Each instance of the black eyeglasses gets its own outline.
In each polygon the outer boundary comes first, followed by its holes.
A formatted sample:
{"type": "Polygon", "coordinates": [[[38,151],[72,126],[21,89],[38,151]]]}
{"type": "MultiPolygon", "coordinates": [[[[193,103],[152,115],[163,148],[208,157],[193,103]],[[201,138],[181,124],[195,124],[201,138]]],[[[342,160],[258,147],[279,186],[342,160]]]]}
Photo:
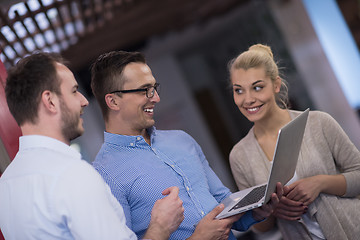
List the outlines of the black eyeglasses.
{"type": "Polygon", "coordinates": [[[141,92],[146,92],[146,97],[148,98],[152,98],[154,96],[154,92],[156,91],[158,95],[160,91],[160,83],[156,83],[152,86],[151,86],[144,88],[138,89],[122,90],[118,90],[110,92],[110,94],[117,93],[124,93],[141,92]]]}

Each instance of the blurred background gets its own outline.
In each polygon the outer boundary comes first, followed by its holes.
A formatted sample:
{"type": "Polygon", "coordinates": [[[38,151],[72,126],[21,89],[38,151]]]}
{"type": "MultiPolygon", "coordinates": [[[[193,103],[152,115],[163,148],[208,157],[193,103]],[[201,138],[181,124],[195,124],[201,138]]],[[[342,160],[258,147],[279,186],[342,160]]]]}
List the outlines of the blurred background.
{"type": "MultiPolygon", "coordinates": [[[[100,54],[114,50],[140,51],[144,53],[156,79],[161,85],[161,101],[155,108],[156,128],[161,129],[182,129],[194,137],[200,144],[211,166],[226,186],[233,191],[237,191],[228,163],[228,155],[233,145],[246,135],[252,125],[241,114],[233,102],[228,76],[227,65],[230,60],[253,44],[260,43],[271,46],[275,59],[281,68],[283,78],[289,82],[289,92],[292,109],[301,110],[308,108],[328,112],[337,120],[358,148],[360,147],[360,59],[359,55],[360,37],[360,1],[356,0],[184,0],[33,0],[26,1],[12,0],[0,0],[0,56],[3,66],[0,70],[4,73],[22,57],[36,50],[59,52],[68,60],[83,93],[90,102],[84,113],[85,134],[72,143],[88,161],[92,162],[102,143],[104,126],[100,110],[91,92],[89,67],[100,54]]],[[[0,174],[12,159],[2,154],[5,145],[0,143],[0,174]]],[[[260,236],[249,233],[239,235],[239,239],[253,239],[260,236]]],[[[274,233],[272,239],[282,239],[274,233]]],[[[4,120],[1,124],[4,132],[4,120]]],[[[8,140],[2,138],[2,143],[8,140]]]]}

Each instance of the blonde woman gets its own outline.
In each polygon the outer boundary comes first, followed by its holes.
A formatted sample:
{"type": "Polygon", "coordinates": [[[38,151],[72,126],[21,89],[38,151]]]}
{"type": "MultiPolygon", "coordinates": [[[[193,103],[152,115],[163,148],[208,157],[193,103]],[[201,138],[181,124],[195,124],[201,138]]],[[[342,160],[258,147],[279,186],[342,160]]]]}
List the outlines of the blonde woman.
{"type": "MultiPolygon", "coordinates": [[[[353,239],[358,239],[360,235],[360,201],[357,197],[360,193],[360,152],[352,143],[336,121],[328,114],[318,111],[310,111],[295,175],[288,186],[284,188],[284,195],[279,206],[272,216],[265,221],[253,226],[254,230],[265,232],[270,230],[277,223],[284,239],[332,239],[336,240],[353,239]]],[[[254,124],[247,135],[234,146],[230,154],[230,165],[238,188],[242,189],[266,182],[269,172],[279,129],[301,112],[287,109],[287,88],[286,83],[279,75],[278,67],[273,58],[273,54],[269,46],[255,44],[230,62],[229,69],[234,101],[243,115],[254,124]]]]}

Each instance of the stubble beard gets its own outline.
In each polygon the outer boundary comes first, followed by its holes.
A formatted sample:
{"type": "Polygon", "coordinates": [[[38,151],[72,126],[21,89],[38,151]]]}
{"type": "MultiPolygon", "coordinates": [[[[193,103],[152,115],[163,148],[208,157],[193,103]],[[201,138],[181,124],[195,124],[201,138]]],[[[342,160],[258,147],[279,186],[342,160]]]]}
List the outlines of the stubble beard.
{"type": "Polygon", "coordinates": [[[65,102],[61,99],[60,101],[61,117],[61,124],[62,124],[61,128],[64,138],[70,140],[70,141],[75,139],[83,134],[83,128],[79,126],[80,118],[78,113],[71,113],[70,109],[66,106],[65,102]]]}

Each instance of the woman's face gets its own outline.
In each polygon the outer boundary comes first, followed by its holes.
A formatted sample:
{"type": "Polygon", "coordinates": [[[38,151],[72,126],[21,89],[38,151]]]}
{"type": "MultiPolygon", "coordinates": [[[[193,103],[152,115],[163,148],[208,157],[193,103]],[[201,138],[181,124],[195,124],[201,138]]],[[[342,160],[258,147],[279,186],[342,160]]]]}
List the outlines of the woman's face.
{"type": "Polygon", "coordinates": [[[274,109],[279,106],[276,105],[275,95],[280,91],[281,81],[280,77],[277,77],[276,81],[272,82],[270,78],[265,75],[265,69],[261,68],[251,68],[247,70],[241,69],[232,69],[230,75],[232,84],[234,101],[238,107],[241,112],[249,121],[254,122],[262,120],[274,109]]]}

